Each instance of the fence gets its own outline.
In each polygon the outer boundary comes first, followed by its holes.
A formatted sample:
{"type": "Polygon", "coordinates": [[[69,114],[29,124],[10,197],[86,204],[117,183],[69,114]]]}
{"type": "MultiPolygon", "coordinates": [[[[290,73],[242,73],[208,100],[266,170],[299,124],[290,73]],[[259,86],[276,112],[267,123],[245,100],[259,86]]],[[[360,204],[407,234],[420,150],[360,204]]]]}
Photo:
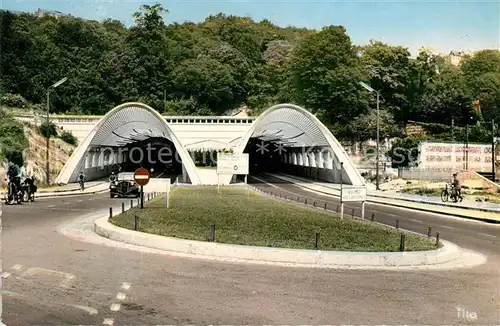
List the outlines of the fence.
{"type": "Polygon", "coordinates": [[[405,168],[400,168],[398,171],[398,177],[402,179],[411,180],[439,181],[448,181],[452,178],[452,174],[457,171],[450,168],[432,169],[405,168]]]}

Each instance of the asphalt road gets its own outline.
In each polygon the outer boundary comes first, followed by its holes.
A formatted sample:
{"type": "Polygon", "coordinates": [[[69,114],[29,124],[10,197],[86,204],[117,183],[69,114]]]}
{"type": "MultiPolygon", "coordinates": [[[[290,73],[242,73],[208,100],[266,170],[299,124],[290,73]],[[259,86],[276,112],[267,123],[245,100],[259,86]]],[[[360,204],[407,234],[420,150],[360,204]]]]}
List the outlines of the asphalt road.
{"type": "MultiPolygon", "coordinates": [[[[489,259],[487,264],[475,268],[450,271],[367,271],[290,268],[220,263],[133,251],[88,243],[71,239],[57,232],[56,228],[63,223],[89,213],[117,204],[120,200],[110,199],[108,194],[93,195],[39,200],[33,204],[2,206],[3,239],[3,322],[7,325],[91,325],[226,324],[416,324],[422,325],[465,324],[497,325],[500,320],[499,300],[500,296],[499,271],[498,227],[409,212],[398,209],[366,206],[368,211],[375,211],[378,220],[391,219],[398,216],[402,228],[426,229],[427,224],[439,225],[443,239],[454,241],[460,245],[486,253],[489,259]],[[458,312],[457,307],[464,308],[468,313],[458,312]],[[477,231],[491,236],[480,236],[477,231]]],[[[306,194],[292,185],[281,185],[290,191],[306,194]]],[[[321,200],[321,196],[309,193],[309,197],[321,200]]]]}

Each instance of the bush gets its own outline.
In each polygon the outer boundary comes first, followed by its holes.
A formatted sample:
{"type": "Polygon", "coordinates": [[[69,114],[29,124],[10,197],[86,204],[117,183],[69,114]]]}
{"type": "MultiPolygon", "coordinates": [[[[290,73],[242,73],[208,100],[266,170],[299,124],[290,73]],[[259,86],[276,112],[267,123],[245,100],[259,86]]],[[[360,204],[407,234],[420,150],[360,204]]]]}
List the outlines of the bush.
{"type": "Polygon", "coordinates": [[[65,131],[61,134],[60,138],[67,143],[71,145],[72,145],[76,146],[78,142],[76,137],[70,132],[65,131]]]}
{"type": "Polygon", "coordinates": [[[0,110],[0,158],[16,162],[18,164],[22,164],[23,160],[23,152],[29,146],[28,141],[25,135],[23,125],[12,117],[4,110],[0,110]]]}
{"type": "Polygon", "coordinates": [[[56,125],[50,122],[47,124],[48,123],[43,123],[39,128],[39,132],[43,137],[48,138],[52,137],[57,136],[57,129],[56,125]]]}
{"type": "Polygon", "coordinates": [[[7,93],[0,98],[0,104],[9,107],[23,108],[27,108],[31,105],[30,104],[25,98],[20,95],[16,94],[7,93]]]}

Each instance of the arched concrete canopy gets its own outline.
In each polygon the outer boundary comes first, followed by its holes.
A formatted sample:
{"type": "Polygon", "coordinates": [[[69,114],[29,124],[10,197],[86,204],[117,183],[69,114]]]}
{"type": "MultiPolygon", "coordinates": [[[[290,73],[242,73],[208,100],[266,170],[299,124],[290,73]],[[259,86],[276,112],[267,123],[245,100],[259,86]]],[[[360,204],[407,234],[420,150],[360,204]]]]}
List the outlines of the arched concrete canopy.
{"type": "Polygon", "coordinates": [[[264,111],[254,122],[239,144],[236,153],[242,154],[251,138],[258,138],[264,141],[270,141],[278,143],[282,143],[284,147],[300,147],[306,149],[312,147],[325,148],[329,148],[337,169],[340,169],[340,162],[343,162],[343,166],[345,173],[343,179],[345,183],[353,185],[361,186],[365,185],[364,180],[344,149],[328,128],[321,123],[321,121],[310,112],[303,108],[293,104],[278,104],[264,111]]]}
{"type": "Polygon", "coordinates": [[[101,119],[84,140],[75,150],[56,179],[56,183],[60,184],[64,184],[72,182],[76,179],[79,172],[85,168],[86,155],[89,149],[93,147],[120,147],[138,141],[153,137],[159,137],[168,139],[173,143],[180,158],[190,179],[192,184],[199,184],[199,180],[193,160],[187,151],[181,144],[173,131],[162,116],[155,110],[146,104],[135,102],[128,102],[120,105],[111,110],[101,119]]]}

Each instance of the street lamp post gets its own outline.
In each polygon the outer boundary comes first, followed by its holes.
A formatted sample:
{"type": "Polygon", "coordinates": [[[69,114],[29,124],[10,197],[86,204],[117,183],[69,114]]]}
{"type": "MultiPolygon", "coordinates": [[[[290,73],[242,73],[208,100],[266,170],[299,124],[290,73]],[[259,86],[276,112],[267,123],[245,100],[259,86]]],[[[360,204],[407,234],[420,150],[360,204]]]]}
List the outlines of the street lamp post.
{"type": "Polygon", "coordinates": [[[45,128],[46,136],[46,181],[48,186],[50,183],[50,168],[49,153],[50,137],[49,128],[48,130],[50,123],[49,119],[50,103],[50,90],[56,88],[68,80],[67,76],[52,85],[47,89],[47,99],[46,120],[46,130],[45,128]]]}
{"type": "Polygon", "coordinates": [[[379,163],[380,157],[379,159],[380,138],[380,114],[379,101],[380,103],[379,96],[379,92],[374,89],[365,83],[363,82],[359,82],[360,85],[364,88],[370,92],[375,92],[377,96],[377,126],[376,147],[376,155],[377,153],[376,160],[376,190],[380,190],[379,183],[379,163]]]}

